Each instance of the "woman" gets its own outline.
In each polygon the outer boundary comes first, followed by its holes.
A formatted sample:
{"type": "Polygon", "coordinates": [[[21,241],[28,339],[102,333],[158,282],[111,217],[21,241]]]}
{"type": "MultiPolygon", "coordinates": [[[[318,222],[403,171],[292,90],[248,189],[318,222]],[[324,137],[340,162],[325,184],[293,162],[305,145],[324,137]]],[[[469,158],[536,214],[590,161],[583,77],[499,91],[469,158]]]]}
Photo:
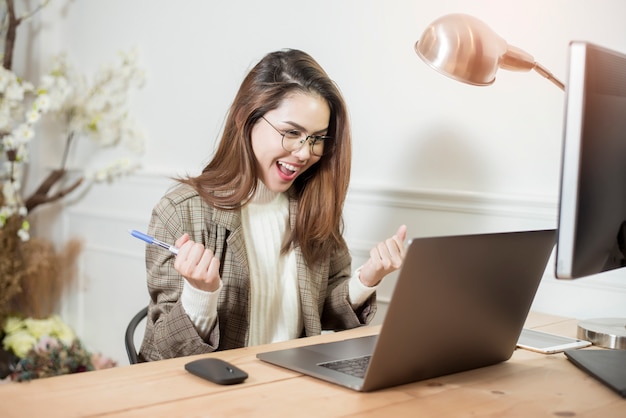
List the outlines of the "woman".
{"type": "Polygon", "coordinates": [[[384,276],[400,267],[405,253],[406,226],[401,226],[396,234],[372,249],[370,259],[352,274],[350,253],[342,236],[342,210],[348,188],[351,157],[351,137],[346,105],[337,87],[313,58],[299,50],[283,50],[266,55],[246,76],[229,111],[221,140],[214,156],[199,176],[179,179],[180,184],[162,198],[153,210],[149,231],[157,240],[174,243],[179,249],[177,257],[160,247],[148,246],[146,251],[147,281],[151,299],[145,336],[139,355],[141,362],[248,346],[319,334],[323,330],[344,330],[368,323],[375,313],[375,289],[384,276]]]}

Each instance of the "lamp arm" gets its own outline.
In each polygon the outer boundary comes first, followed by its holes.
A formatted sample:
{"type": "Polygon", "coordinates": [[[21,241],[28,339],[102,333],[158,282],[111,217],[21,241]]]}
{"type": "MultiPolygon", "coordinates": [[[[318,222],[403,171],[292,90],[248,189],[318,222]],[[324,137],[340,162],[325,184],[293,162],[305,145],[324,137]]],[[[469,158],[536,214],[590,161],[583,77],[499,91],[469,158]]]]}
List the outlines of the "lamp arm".
{"type": "Polygon", "coordinates": [[[553,74],[540,64],[534,61],[534,58],[529,54],[521,49],[511,45],[507,45],[507,51],[501,58],[499,62],[499,66],[504,69],[514,71],[528,71],[532,69],[534,70],[544,77],[551,81],[562,90],[564,90],[564,84],[556,78],[553,74]]]}
{"type": "Polygon", "coordinates": [[[559,80],[549,71],[538,63],[535,63],[535,65],[533,69],[538,73],[549,80],[557,86],[562,90],[565,90],[565,86],[564,83],[559,80]]]}

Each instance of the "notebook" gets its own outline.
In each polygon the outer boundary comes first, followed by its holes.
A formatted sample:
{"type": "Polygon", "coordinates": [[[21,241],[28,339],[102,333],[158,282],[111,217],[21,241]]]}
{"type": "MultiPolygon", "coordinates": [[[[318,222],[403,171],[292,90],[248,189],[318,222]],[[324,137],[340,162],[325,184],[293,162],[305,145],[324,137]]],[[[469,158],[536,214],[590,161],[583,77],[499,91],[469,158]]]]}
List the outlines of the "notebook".
{"type": "Polygon", "coordinates": [[[514,351],[521,331],[555,243],[555,230],[528,231],[419,238],[410,241],[381,330],[377,335],[345,339],[340,341],[272,351],[256,354],[260,360],[356,390],[366,392],[491,365],[508,360],[514,351]],[[338,362],[368,363],[363,373],[341,370],[334,364],[338,362]]]}

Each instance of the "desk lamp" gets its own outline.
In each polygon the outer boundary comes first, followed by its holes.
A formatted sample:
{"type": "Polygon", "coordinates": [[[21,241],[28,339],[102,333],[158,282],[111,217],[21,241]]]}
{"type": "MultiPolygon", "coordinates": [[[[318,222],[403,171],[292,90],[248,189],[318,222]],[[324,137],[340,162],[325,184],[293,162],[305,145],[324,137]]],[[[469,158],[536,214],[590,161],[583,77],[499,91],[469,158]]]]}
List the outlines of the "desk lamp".
{"type": "Polygon", "coordinates": [[[482,86],[491,85],[495,80],[495,74],[499,68],[512,71],[527,71],[534,70],[564,91],[564,84],[553,76],[549,71],[535,61],[531,55],[520,49],[510,45],[483,22],[476,18],[463,14],[450,14],[437,19],[427,27],[421,38],[415,45],[415,50],[419,57],[436,70],[456,80],[469,84],[482,86]]]}

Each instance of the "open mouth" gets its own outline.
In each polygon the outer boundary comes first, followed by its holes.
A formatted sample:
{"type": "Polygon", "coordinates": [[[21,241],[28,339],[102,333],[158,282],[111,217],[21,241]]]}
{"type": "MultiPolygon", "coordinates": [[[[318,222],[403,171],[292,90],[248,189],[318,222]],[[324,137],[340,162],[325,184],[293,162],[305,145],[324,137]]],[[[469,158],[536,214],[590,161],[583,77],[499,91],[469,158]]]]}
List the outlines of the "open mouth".
{"type": "Polygon", "coordinates": [[[297,174],[298,172],[298,168],[294,166],[278,160],[277,165],[278,171],[285,180],[290,180],[294,178],[297,174]]]}

